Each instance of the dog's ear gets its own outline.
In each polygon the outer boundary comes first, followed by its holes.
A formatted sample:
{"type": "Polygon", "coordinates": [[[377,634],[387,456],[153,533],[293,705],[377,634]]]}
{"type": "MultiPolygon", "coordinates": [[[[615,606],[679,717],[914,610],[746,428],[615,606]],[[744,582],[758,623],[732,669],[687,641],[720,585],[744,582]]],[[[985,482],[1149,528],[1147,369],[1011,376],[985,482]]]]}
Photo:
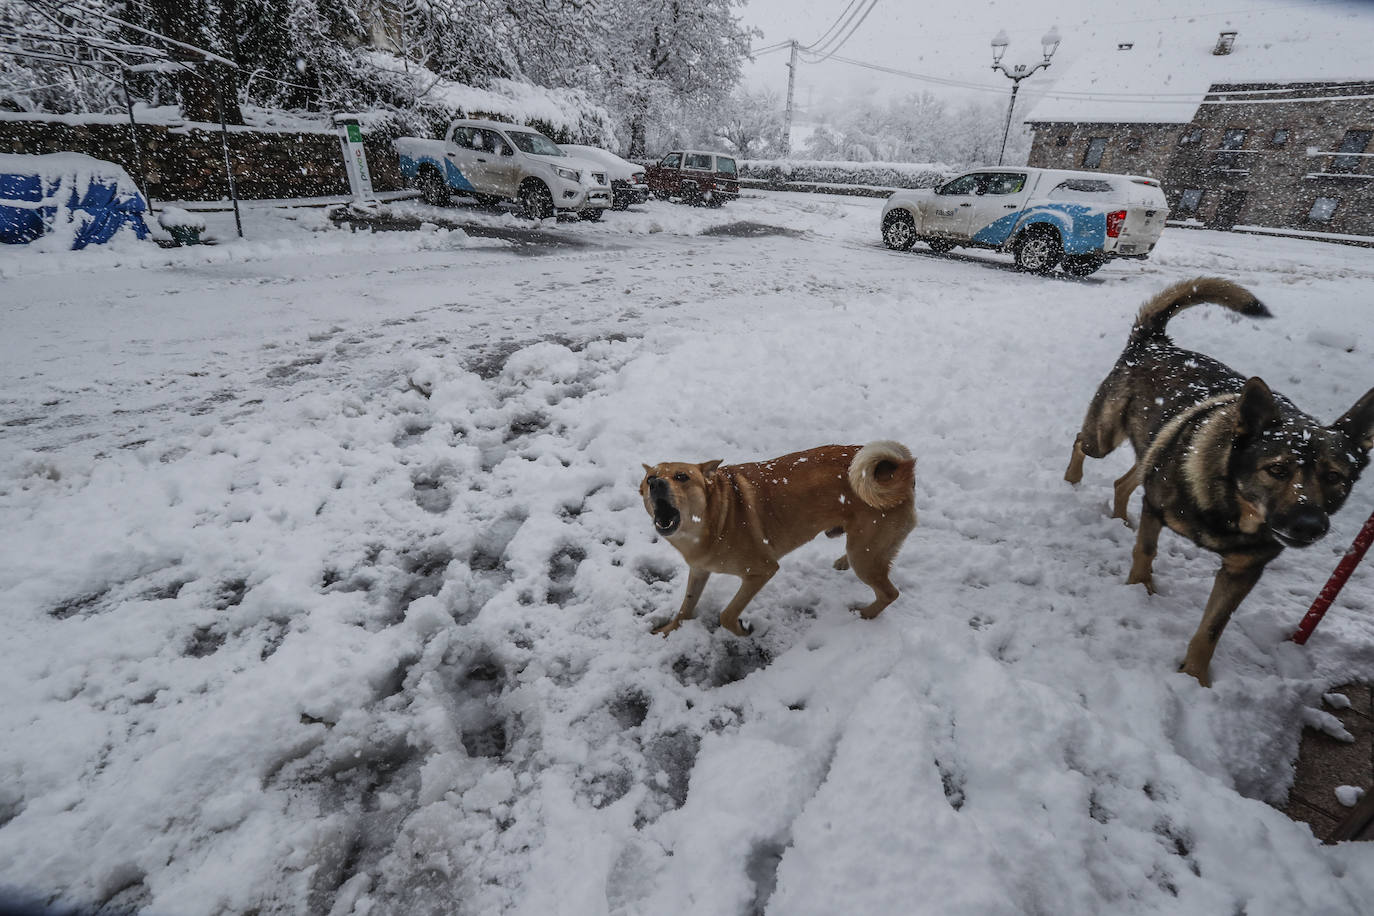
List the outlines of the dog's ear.
{"type": "Polygon", "coordinates": [[[1266,383],[1260,377],[1252,377],[1247,381],[1240,398],[1236,426],[1236,433],[1240,438],[1256,435],[1278,418],[1278,408],[1273,395],[1266,383]]]}
{"type": "Polygon", "coordinates": [[[1332,424],[1333,428],[1340,430],[1356,442],[1359,448],[1366,452],[1374,448],[1374,389],[1371,389],[1346,413],[1332,424]]]}
{"type": "Polygon", "coordinates": [[[709,481],[718,467],[723,463],[723,459],[717,459],[699,464],[698,467],[707,481],[709,481]]]}
{"type": "Polygon", "coordinates": [[[651,475],[653,468],[647,464],[642,463],[646,476],[651,475]]]}

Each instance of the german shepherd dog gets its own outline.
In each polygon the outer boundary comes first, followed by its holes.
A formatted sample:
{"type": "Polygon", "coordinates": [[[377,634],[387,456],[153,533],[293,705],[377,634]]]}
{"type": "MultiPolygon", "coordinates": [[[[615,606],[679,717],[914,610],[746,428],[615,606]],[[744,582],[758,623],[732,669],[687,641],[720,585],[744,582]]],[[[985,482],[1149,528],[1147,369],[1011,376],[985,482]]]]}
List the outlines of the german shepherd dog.
{"type": "Polygon", "coordinates": [[[1065,479],[1074,485],[1081,480],[1084,455],[1102,459],[1129,438],[1138,460],[1116,483],[1113,516],[1125,519],[1127,502],[1135,487],[1144,485],[1141,515],[1128,584],[1141,583],[1153,595],[1152,570],[1162,525],[1221,556],[1222,562],[1199,625],[1179,669],[1210,687],[1209,666],[1217,642],[1230,617],[1261,576],[1265,566],[1287,547],[1309,546],[1327,533],[1330,515],[1342,507],[1374,448],[1374,389],[1331,425],[1324,426],[1268,387],[1259,377],[1246,378],[1207,356],[1178,348],[1165,334],[1166,323],[1184,308],[1211,302],[1251,317],[1271,317],[1269,310],[1250,293],[1234,283],[1214,278],[1197,278],[1172,285],[1141,307],[1123,353],[1096,392],[1075,442],[1065,479]]]}
{"type": "Polygon", "coordinates": [[[846,554],[834,562],[835,569],[853,569],[858,578],[874,590],[875,600],[858,611],[866,620],[877,616],[900,595],[888,577],[892,561],[916,521],[914,502],[914,459],[905,445],[882,440],[863,446],[828,445],[761,462],[723,466],[720,459],[699,464],[674,462],[646,465],[640,492],[656,531],[681,553],[689,567],[686,595],[676,616],[652,632],[666,636],[691,617],[712,572],[741,577],[741,587],[720,615],[721,626],[738,636],[748,636],[753,630],[738,619],[746,606],[779,569],[779,559],[824,532],[831,537],[846,536],[846,554]]]}

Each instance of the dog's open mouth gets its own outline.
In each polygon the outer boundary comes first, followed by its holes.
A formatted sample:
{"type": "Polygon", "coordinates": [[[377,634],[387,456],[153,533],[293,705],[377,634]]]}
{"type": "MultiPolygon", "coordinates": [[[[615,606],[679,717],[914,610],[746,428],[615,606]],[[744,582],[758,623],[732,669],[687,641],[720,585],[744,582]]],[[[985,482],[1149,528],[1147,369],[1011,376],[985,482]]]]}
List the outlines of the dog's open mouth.
{"type": "Polygon", "coordinates": [[[653,518],[656,531],[665,536],[674,534],[678,529],[681,521],[681,514],[668,500],[661,498],[653,500],[653,518]]]}

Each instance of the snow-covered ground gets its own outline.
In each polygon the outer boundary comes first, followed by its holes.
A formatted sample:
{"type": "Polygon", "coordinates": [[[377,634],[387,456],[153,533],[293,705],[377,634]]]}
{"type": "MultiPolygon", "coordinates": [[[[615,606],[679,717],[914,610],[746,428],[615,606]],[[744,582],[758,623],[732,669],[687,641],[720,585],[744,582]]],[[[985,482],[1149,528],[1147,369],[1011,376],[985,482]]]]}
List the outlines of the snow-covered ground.
{"type": "MultiPolygon", "coordinates": [[[[1216,558],[1165,533],[1152,597],[1124,584],[1134,533],[1107,515],[1111,481],[1131,463],[1126,451],[1090,465],[1078,489],[1060,479],[1084,408],[1124,343],[1135,307],[1168,282],[1206,272],[1252,287],[1278,316],[1261,324],[1202,307],[1175,320],[1175,338],[1267,380],[1318,417],[1333,419],[1374,383],[1374,261],[1365,249],[1170,228],[1152,260],[1111,265],[1085,281],[1021,276],[1004,256],[887,252],[877,238],[878,200],[771,194],[706,212],[657,203],[595,223],[549,225],[550,246],[439,231],[368,234],[328,231],[320,211],[248,210],[248,241],[177,251],[130,245],[69,255],[0,250],[0,810],[0,885],[33,900],[109,913],[530,914],[1361,914],[1374,898],[1374,846],[1326,846],[1265,802],[1284,798],[1303,722],[1320,720],[1321,694],[1374,668],[1374,569],[1361,568],[1307,648],[1284,641],[1374,505],[1374,481],[1364,480],[1321,544],[1277,559],[1225,632],[1208,690],[1174,671],[1210,589],[1216,558]],[[749,609],[760,636],[738,640],[714,623],[736,581],[712,579],[698,619],[664,640],[648,632],[677,608],[686,576],[676,551],[656,538],[636,492],[643,461],[762,458],[818,444],[899,438],[917,453],[920,520],[893,571],[903,597],[874,622],[846,610],[867,595],[824,540],[796,551],[749,609]]],[[[477,224],[519,226],[509,214],[471,214],[477,224]]],[[[226,214],[211,214],[212,232],[233,236],[226,214]]]]}

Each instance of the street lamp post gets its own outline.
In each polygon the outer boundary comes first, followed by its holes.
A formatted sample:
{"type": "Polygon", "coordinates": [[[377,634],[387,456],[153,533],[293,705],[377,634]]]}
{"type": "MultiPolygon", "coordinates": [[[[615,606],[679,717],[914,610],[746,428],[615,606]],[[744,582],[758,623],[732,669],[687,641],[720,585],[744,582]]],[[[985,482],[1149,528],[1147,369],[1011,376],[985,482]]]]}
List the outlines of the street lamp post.
{"type": "Polygon", "coordinates": [[[1004,30],[998,32],[992,40],[993,60],[992,69],[999,71],[1013,82],[1010,101],[997,165],[1002,165],[1020,82],[1039,70],[1048,67],[1061,39],[1057,27],[1053,26],[1041,39],[1043,55],[1043,60],[1032,65],[1018,64],[1009,69],[1001,61],[1009,44],[1009,40],[1004,30]]]}

